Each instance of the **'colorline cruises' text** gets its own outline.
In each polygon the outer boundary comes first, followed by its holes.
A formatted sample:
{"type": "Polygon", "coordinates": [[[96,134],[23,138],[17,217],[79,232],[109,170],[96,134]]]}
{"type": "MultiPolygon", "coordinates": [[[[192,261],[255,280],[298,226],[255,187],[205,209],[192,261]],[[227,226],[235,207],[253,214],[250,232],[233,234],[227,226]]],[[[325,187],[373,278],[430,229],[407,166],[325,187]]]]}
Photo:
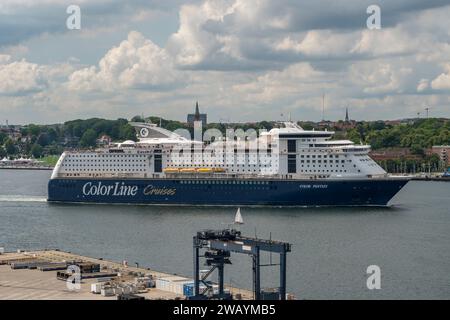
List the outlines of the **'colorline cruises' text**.
{"type": "Polygon", "coordinates": [[[100,182],[95,184],[91,182],[87,182],[82,189],[83,195],[88,196],[135,196],[138,190],[138,186],[127,186],[123,181],[122,183],[116,182],[112,185],[105,185],[100,182]]]}

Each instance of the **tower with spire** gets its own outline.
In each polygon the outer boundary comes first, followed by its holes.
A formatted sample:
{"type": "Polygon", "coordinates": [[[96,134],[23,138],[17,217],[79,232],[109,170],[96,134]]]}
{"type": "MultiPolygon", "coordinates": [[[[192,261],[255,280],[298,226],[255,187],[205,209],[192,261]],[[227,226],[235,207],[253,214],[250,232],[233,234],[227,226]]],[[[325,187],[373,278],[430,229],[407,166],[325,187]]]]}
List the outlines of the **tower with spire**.
{"type": "Polygon", "coordinates": [[[348,111],[348,107],[346,107],[345,123],[346,122],[347,124],[350,120],[349,119],[348,111]]]}
{"type": "Polygon", "coordinates": [[[195,121],[200,121],[202,122],[202,126],[205,127],[207,124],[207,114],[203,113],[201,113],[200,114],[198,101],[197,100],[195,107],[195,113],[189,114],[187,116],[187,122],[189,126],[193,127],[195,121]]]}
{"type": "Polygon", "coordinates": [[[198,101],[196,102],[196,106],[194,118],[195,121],[200,121],[200,114],[199,110],[198,101]]]}

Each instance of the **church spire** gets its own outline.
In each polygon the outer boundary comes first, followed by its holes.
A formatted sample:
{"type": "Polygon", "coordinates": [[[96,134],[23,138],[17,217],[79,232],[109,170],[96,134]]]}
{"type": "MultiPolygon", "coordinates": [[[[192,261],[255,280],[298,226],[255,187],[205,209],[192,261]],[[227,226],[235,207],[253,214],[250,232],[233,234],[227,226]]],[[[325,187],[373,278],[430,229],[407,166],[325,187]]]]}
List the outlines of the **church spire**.
{"type": "Polygon", "coordinates": [[[348,108],[347,106],[346,111],[345,122],[349,122],[348,108]]]}
{"type": "Polygon", "coordinates": [[[194,117],[195,121],[200,121],[200,114],[199,110],[198,101],[196,103],[195,115],[194,117]]]}

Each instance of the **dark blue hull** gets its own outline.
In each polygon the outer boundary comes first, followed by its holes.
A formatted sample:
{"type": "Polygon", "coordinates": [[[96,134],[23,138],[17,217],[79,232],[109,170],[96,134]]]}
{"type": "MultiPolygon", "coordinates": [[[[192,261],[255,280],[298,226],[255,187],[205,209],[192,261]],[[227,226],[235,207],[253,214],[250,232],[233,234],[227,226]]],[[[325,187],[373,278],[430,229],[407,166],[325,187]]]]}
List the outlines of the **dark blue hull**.
{"type": "Polygon", "coordinates": [[[268,180],[190,179],[53,179],[48,182],[48,201],[65,202],[96,203],[153,204],[176,205],[209,205],[224,206],[228,205],[255,206],[267,205],[272,206],[386,206],[390,200],[409,180],[389,178],[385,179],[323,180],[268,180]]]}

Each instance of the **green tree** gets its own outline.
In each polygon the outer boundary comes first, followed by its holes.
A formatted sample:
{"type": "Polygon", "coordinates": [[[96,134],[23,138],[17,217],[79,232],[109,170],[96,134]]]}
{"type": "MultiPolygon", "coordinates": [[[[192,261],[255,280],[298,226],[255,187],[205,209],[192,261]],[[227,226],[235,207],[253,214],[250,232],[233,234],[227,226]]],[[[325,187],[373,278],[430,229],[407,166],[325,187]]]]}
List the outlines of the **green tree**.
{"type": "Polygon", "coordinates": [[[41,132],[41,130],[40,126],[32,124],[31,124],[27,126],[27,129],[28,133],[34,136],[38,136],[41,132]]]}
{"type": "Polygon", "coordinates": [[[123,126],[122,125],[120,132],[120,137],[118,137],[122,140],[130,140],[137,141],[135,130],[131,125],[127,124],[123,126]]]}
{"type": "Polygon", "coordinates": [[[48,144],[50,144],[56,141],[58,137],[58,133],[57,132],[55,129],[50,127],[51,128],[48,128],[47,132],[48,144]]]}
{"type": "Polygon", "coordinates": [[[144,118],[140,117],[142,116],[137,115],[135,116],[131,119],[131,122],[145,122],[144,118]]]}
{"type": "Polygon", "coordinates": [[[96,145],[97,133],[92,129],[87,129],[82,136],[79,142],[80,146],[85,147],[93,147],[96,145]]]}
{"type": "Polygon", "coordinates": [[[17,153],[17,149],[14,143],[11,139],[8,138],[4,144],[5,149],[8,155],[15,155],[17,153]]]}
{"type": "Polygon", "coordinates": [[[42,155],[43,154],[43,150],[42,146],[38,144],[34,144],[31,148],[31,153],[34,158],[40,158],[42,155]]]}
{"type": "Polygon", "coordinates": [[[38,138],[37,140],[37,144],[41,145],[42,146],[46,146],[48,145],[50,141],[49,137],[47,133],[41,133],[38,138]]]}
{"type": "Polygon", "coordinates": [[[51,144],[53,145],[48,146],[48,154],[53,155],[60,155],[64,151],[62,147],[56,144],[51,144]]]}
{"type": "Polygon", "coordinates": [[[5,158],[7,154],[4,148],[0,146],[0,160],[4,158],[4,156],[5,158]]]}
{"type": "Polygon", "coordinates": [[[414,155],[415,154],[423,156],[425,155],[423,148],[422,148],[418,145],[417,144],[413,144],[411,147],[411,151],[414,155]]]}
{"type": "Polygon", "coordinates": [[[0,145],[2,145],[6,139],[7,137],[7,135],[5,133],[1,132],[0,133],[0,145]]]}
{"type": "Polygon", "coordinates": [[[347,139],[351,140],[352,141],[357,144],[359,144],[362,139],[361,138],[360,134],[356,128],[354,129],[350,129],[347,133],[347,139]]]}

